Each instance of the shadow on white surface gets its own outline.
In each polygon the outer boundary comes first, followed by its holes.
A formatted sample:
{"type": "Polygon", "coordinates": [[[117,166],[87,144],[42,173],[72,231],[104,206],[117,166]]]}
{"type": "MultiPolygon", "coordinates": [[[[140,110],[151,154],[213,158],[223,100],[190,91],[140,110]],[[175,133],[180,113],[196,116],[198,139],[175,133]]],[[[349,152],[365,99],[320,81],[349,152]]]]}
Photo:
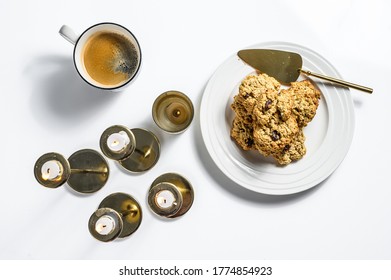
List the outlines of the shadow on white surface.
{"type": "Polygon", "coordinates": [[[353,101],[355,110],[356,109],[361,109],[363,107],[364,103],[364,101],[358,97],[353,95],[353,101]]]}
{"type": "Polygon", "coordinates": [[[119,93],[106,92],[91,86],[84,82],[78,74],[73,64],[71,57],[67,57],[55,55],[48,55],[46,56],[37,57],[27,64],[25,69],[24,74],[32,82],[30,101],[32,114],[37,120],[54,129],[61,129],[65,127],[79,126],[84,122],[92,118],[112,102],[119,93]]]}

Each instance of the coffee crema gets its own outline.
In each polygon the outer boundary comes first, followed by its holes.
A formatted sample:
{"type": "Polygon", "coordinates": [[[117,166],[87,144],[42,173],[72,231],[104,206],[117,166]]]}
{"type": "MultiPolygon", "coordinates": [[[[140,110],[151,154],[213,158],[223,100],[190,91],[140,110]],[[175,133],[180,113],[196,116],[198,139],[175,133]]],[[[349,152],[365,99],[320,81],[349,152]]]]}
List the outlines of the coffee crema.
{"type": "Polygon", "coordinates": [[[135,47],[131,41],[126,36],[112,32],[103,31],[93,35],[87,40],[82,52],[82,58],[85,69],[91,78],[95,81],[105,86],[109,86],[113,87],[122,85],[132,78],[137,69],[139,62],[139,56],[135,47]]]}

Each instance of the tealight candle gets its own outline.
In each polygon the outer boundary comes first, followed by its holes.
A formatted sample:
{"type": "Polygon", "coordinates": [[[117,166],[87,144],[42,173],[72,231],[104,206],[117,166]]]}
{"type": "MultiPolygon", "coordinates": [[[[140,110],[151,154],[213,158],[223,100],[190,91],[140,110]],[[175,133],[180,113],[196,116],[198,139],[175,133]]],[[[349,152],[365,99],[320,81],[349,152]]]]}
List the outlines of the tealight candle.
{"type": "Polygon", "coordinates": [[[114,241],[117,238],[123,238],[128,236],[135,232],[141,224],[142,218],[142,211],[140,206],[136,200],[131,196],[127,194],[118,192],[111,194],[104,199],[103,199],[98,208],[90,217],[88,224],[88,228],[92,236],[98,240],[104,242],[114,241]]]}
{"type": "Polygon", "coordinates": [[[174,173],[165,173],[156,178],[151,185],[148,194],[148,204],[151,210],[157,215],[168,218],[173,218],[181,216],[189,210],[193,202],[194,196],[194,192],[190,183],[181,175],[174,173]]]}
{"type": "Polygon", "coordinates": [[[164,209],[171,207],[174,205],[176,205],[176,200],[174,195],[171,191],[167,190],[162,190],[156,194],[155,201],[157,206],[164,209]]]}
{"type": "Polygon", "coordinates": [[[59,161],[55,160],[51,160],[44,163],[41,168],[42,178],[44,180],[55,180],[61,177],[63,170],[62,166],[59,161]]]}
{"type": "Polygon", "coordinates": [[[121,132],[111,134],[107,139],[107,145],[111,151],[118,152],[122,150],[129,144],[130,140],[128,136],[125,131],[119,131],[121,132]]]}
{"type": "Polygon", "coordinates": [[[101,235],[107,235],[111,233],[112,233],[115,228],[116,225],[114,219],[106,214],[98,219],[95,225],[95,231],[101,235]]]}

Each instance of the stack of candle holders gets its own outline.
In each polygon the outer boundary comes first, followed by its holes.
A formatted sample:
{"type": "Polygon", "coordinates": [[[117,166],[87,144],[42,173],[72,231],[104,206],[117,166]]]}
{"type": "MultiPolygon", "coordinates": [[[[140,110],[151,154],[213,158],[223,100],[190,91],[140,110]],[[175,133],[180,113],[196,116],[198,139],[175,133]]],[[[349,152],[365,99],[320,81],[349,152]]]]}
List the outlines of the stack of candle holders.
{"type": "MultiPolygon", "coordinates": [[[[76,152],[67,159],[61,154],[52,152],[42,155],[36,162],[34,166],[34,174],[37,181],[46,188],[57,188],[66,183],[75,191],[81,193],[92,193],[101,189],[107,182],[109,178],[109,166],[104,157],[97,150],[85,149],[76,152]]],[[[139,128],[130,129],[121,125],[115,125],[106,129],[102,134],[99,142],[102,153],[108,158],[116,161],[126,170],[133,173],[144,172],[155,166],[160,156],[160,142],[156,135],[150,131],[139,128]]],[[[91,216],[88,222],[88,227],[91,235],[100,241],[105,242],[129,236],[139,228],[142,220],[142,210],[140,205],[131,195],[123,193],[113,193],[102,200],[97,209],[91,216]]],[[[194,198],[194,190],[189,181],[181,175],[176,173],[167,173],[161,175],[153,181],[149,188],[147,200],[150,210],[159,216],[167,218],[176,218],[182,216],[191,208],[194,198]]],[[[153,104],[152,111],[153,119],[158,127],[168,133],[177,134],[186,130],[192,121],[194,114],[192,102],[186,95],[178,91],[168,91],[158,96],[153,104]]]]}

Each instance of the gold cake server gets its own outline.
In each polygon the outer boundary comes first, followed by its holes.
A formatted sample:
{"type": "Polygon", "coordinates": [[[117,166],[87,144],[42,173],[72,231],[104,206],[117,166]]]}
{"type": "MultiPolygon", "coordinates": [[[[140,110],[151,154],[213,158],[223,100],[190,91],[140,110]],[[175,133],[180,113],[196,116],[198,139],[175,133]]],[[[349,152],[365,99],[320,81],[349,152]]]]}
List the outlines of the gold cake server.
{"type": "Polygon", "coordinates": [[[259,71],[273,77],[282,83],[289,84],[297,80],[301,73],[302,73],[308,76],[312,76],[338,84],[343,86],[352,88],[369,93],[373,93],[373,89],[368,87],[362,86],[339,79],[320,74],[314,73],[310,71],[302,69],[303,63],[302,57],[296,53],[278,50],[262,49],[247,49],[245,50],[240,50],[237,54],[244,62],[259,71]]]}

